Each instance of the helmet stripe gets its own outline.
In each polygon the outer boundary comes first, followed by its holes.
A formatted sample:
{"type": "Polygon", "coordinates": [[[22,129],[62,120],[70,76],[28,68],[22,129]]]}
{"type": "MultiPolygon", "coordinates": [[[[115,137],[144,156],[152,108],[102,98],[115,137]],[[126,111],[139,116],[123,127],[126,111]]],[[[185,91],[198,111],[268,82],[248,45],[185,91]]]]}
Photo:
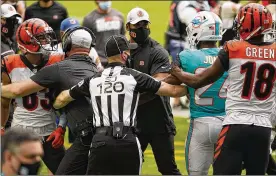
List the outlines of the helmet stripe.
{"type": "Polygon", "coordinates": [[[219,26],[220,28],[219,23],[218,21],[215,21],[215,35],[219,35],[219,26]]]}
{"type": "Polygon", "coordinates": [[[251,26],[250,31],[251,33],[254,29],[254,8],[251,8],[251,26]]]}

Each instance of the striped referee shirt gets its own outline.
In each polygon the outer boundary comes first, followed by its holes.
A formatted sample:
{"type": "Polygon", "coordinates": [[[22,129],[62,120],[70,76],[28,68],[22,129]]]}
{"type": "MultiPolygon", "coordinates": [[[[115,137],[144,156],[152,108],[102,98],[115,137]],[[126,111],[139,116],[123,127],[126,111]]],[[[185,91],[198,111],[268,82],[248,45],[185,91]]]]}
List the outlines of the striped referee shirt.
{"type": "Polygon", "coordinates": [[[122,63],[110,63],[107,67],[103,72],[99,73],[92,77],[88,77],[70,89],[70,96],[75,99],[81,98],[82,96],[90,97],[93,110],[94,110],[94,116],[93,123],[95,127],[112,126],[114,122],[123,122],[125,126],[136,126],[136,111],[139,99],[139,94],[142,92],[149,92],[156,93],[161,86],[161,82],[145,74],[135,70],[128,68],[124,67],[122,63]]]}

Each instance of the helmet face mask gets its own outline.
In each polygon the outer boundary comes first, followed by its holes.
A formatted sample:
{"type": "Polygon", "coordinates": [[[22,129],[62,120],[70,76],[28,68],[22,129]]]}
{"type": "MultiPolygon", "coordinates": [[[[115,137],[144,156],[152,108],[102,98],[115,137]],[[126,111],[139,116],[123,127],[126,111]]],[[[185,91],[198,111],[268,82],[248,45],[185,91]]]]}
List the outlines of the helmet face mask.
{"type": "Polygon", "coordinates": [[[57,39],[55,34],[51,27],[49,27],[47,23],[40,19],[34,18],[26,21],[22,23],[19,27],[17,31],[17,35],[16,35],[19,48],[25,53],[28,52],[28,53],[39,54],[49,54],[49,53],[57,50],[57,39]]]}
{"type": "Polygon", "coordinates": [[[34,39],[36,43],[40,45],[40,49],[42,49],[46,51],[56,51],[57,49],[57,44],[56,46],[57,40],[56,36],[53,30],[51,29],[47,30],[45,30],[47,31],[34,36],[34,39]]]}
{"type": "Polygon", "coordinates": [[[186,29],[188,38],[189,44],[194,47],[201,41],[220,41],[222,38],[222,22],[220,18],[215,14],[212,12],[204,11],[200,11],[196,16],[189,24],[186,29]]]}
{"type": "Polygon", "coordinates": [[[272,30],[266,33],[264,37],[264,41],[267,42],[275,42],[276,38],[276,18],[275,20],[276,13],[274,13],[273,16],[274,20],[273,18],[272,26],[272,30]]]}

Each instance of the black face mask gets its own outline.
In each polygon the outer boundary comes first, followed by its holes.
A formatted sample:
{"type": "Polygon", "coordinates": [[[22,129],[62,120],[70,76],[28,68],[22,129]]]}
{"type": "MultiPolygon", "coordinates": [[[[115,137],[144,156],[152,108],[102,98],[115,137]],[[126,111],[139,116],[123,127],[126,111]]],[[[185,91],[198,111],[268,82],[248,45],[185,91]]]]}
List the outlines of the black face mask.
{"type": "Polygon", "coordinates": [[[150,30],[145,28],[139,28],[137,29],[130,29],[130,35],[133,40],[138,44],[140,45],[144,43],[148,38],[150,33],[150,30]]]}
{"type": "Polygon", "coordinates": [[[12,18],[8,18],[6,19],[6,23],[7,24],[1,25],[1,32],[5,37],[10,38],[14,35],[15,28],[15,25],[19,24],[18,23],[18,19],[17,21],[16,17],[10,17],[12,18]]]}
{"type": "Polygon", "coordinates": [[[37,175],[41,165],[41,162],[40,161],[32,164],[21,164],[21,166],[20,166],[17,174],[20,175],[37,175]]]}

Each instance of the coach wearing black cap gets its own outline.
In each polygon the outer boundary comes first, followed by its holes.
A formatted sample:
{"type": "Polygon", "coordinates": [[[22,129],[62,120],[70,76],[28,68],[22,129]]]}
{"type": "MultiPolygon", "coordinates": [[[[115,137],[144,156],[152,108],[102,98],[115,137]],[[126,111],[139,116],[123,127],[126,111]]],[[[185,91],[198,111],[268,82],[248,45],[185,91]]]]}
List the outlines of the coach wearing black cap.
{"type": "Polygon", "coordinates": [[[54,108],[60,108],[66,105],[70,102],[84,97],[90,97],[94,114],[94,119],[93,123],[95,131],[92,141],[92,146],[90,153],[87,174],[91,175],[100,174],[119,175],[123,174],[134,175],[140,174],[142,159],[142,153],[138,139],[135,134],[136,120],[136,111],[140,93],[146,91],[160,95],[171,96],[183,96],[188,92],[184,86],[175,86],[155,80],[154,78],[129,68],[124,67],[127,57],[127,52],[129,49],[129,44],[124,36],[111,36],[107,41],[105,48],[105,53],[108,59],[108,64],[105,70],[101,73],[97,73],[95,76],[89,77],[80,82],[69,90],[63,91],[57,98],[54,104],[54,108]]]}

